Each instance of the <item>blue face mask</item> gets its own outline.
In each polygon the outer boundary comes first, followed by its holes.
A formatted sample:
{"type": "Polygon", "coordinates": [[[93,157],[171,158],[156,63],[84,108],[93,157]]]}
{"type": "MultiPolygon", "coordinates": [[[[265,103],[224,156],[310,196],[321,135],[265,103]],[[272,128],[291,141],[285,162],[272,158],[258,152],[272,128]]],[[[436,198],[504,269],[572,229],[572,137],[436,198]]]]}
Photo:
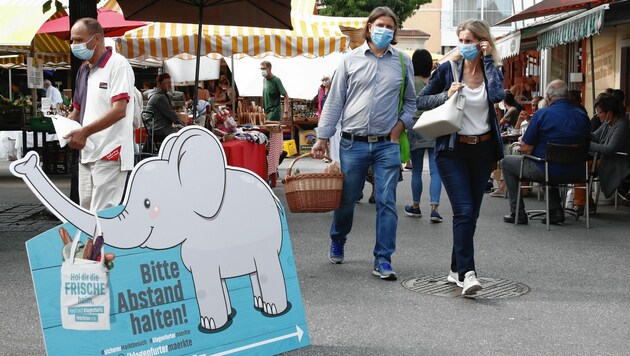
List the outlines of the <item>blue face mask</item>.
{"type": "Polygon", "coordinates": [[[87,44],[91,41],[94,36],[94,34],[89,40],[84,43],[76,44],[71,44],[71,50],[74,56],[82,60],[88,60],[93,56],[94,50],[95,49],[91,49],[91,50],[87,48],[87,44]]]}
{"type": "Polygon", "coordinates": [[[479,54],[479,50],[477,49],[477,45],[476,43],[474,44],[459,44],[458,46],[458,50],[459,50],[461,54],[465,59],[470,61],[475,59],[478,55],[479,54]]]}
{"type": "Polygon", "coordinates": [[[371,35],[372,42],[380,49],[387,47],[393,39],[394,31],[383,27],[375,27],[373,32],[371,35]]]}

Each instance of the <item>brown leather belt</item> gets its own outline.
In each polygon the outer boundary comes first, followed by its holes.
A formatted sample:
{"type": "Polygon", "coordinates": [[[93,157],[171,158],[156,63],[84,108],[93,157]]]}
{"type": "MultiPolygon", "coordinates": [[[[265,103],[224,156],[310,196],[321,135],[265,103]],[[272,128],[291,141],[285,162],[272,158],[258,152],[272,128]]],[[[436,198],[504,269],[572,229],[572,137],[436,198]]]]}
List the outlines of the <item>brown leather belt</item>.
{"type": "Polygon", "coordinates": [[[476,144],[490,140],[492,137],[492,135],[489,131],[488,133],[480,135],[466,136],[468,135],[457,135],[458,141],[458,142],[462,143],[471,144],[476,144]]]}

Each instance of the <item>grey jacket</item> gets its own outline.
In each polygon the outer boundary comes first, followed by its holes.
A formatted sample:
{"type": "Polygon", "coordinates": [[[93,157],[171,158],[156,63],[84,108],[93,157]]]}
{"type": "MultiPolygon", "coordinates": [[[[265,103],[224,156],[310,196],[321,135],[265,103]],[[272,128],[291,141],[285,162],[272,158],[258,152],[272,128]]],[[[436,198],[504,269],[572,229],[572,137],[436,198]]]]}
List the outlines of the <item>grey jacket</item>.
{"type": "Polygon", "coordinates": [[[620,118],[611,126],[604,122],[591,136],[590,151],[601,154],[601,159],[598,171],[601,183],[602,191],[606,197],[610,197],[625,178],[630,176],[630,156],[626,155],[616,155],[615,152],[621,152],[630,153],[630,128],[628,125],[628,118],[620,118]]]}
{"type": "Polygon", "coordinates": [[[146,110],[153,112],[155,119],[154,129],[156,132],[161,131],[167,131],[163,134],[168,134],[172,132],[172,123],[176,124],[185,125],[173,110],[170,101],[170,99],[164,90],[157,88],[154,93],[152,93],[147,104],[146,110]]]}

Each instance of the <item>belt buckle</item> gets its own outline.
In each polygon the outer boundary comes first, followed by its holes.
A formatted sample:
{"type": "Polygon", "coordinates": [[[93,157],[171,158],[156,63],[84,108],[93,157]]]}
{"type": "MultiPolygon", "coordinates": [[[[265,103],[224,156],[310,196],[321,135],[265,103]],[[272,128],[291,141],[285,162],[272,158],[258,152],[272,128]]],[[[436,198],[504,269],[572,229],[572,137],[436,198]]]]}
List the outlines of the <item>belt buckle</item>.
{"type": "Polygon", "coordinates": [[[473,139],[471,143],[470,141],[470,144],[477,144],[479,142],[480,138],[479,136],[472,136],[473,139]]]}
{"type": "Polygon", "coordinates": [[[379,137],[377,136],[367,136],[367,142],[369,143],[373,143],[378,142],[379,137]]]}

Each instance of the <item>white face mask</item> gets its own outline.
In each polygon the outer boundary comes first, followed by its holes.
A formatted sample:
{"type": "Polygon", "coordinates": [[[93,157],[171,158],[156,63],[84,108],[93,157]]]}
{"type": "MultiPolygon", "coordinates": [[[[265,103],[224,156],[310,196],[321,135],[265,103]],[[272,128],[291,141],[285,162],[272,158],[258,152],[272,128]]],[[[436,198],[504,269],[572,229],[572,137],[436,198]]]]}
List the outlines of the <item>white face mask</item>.
{"type": "Polygon", "coordinates": [[[261,74],[263,77],[267,77],[268,73],[269,72],[265,69],[266,70],[261,70],[261,74]]]}
{"type": "Polygon", "coordinates": [[[73,42],[71,45],[71,52],[72,52],[74,56],[82,60],[86,60],[90,59],[93,55],[95,48],[90,50],[89,48],[88,50],[87,43],[88,43],[92,40],[95,35],[93,35],[89,40],[84,43],[74,44],[73,42]]]}

